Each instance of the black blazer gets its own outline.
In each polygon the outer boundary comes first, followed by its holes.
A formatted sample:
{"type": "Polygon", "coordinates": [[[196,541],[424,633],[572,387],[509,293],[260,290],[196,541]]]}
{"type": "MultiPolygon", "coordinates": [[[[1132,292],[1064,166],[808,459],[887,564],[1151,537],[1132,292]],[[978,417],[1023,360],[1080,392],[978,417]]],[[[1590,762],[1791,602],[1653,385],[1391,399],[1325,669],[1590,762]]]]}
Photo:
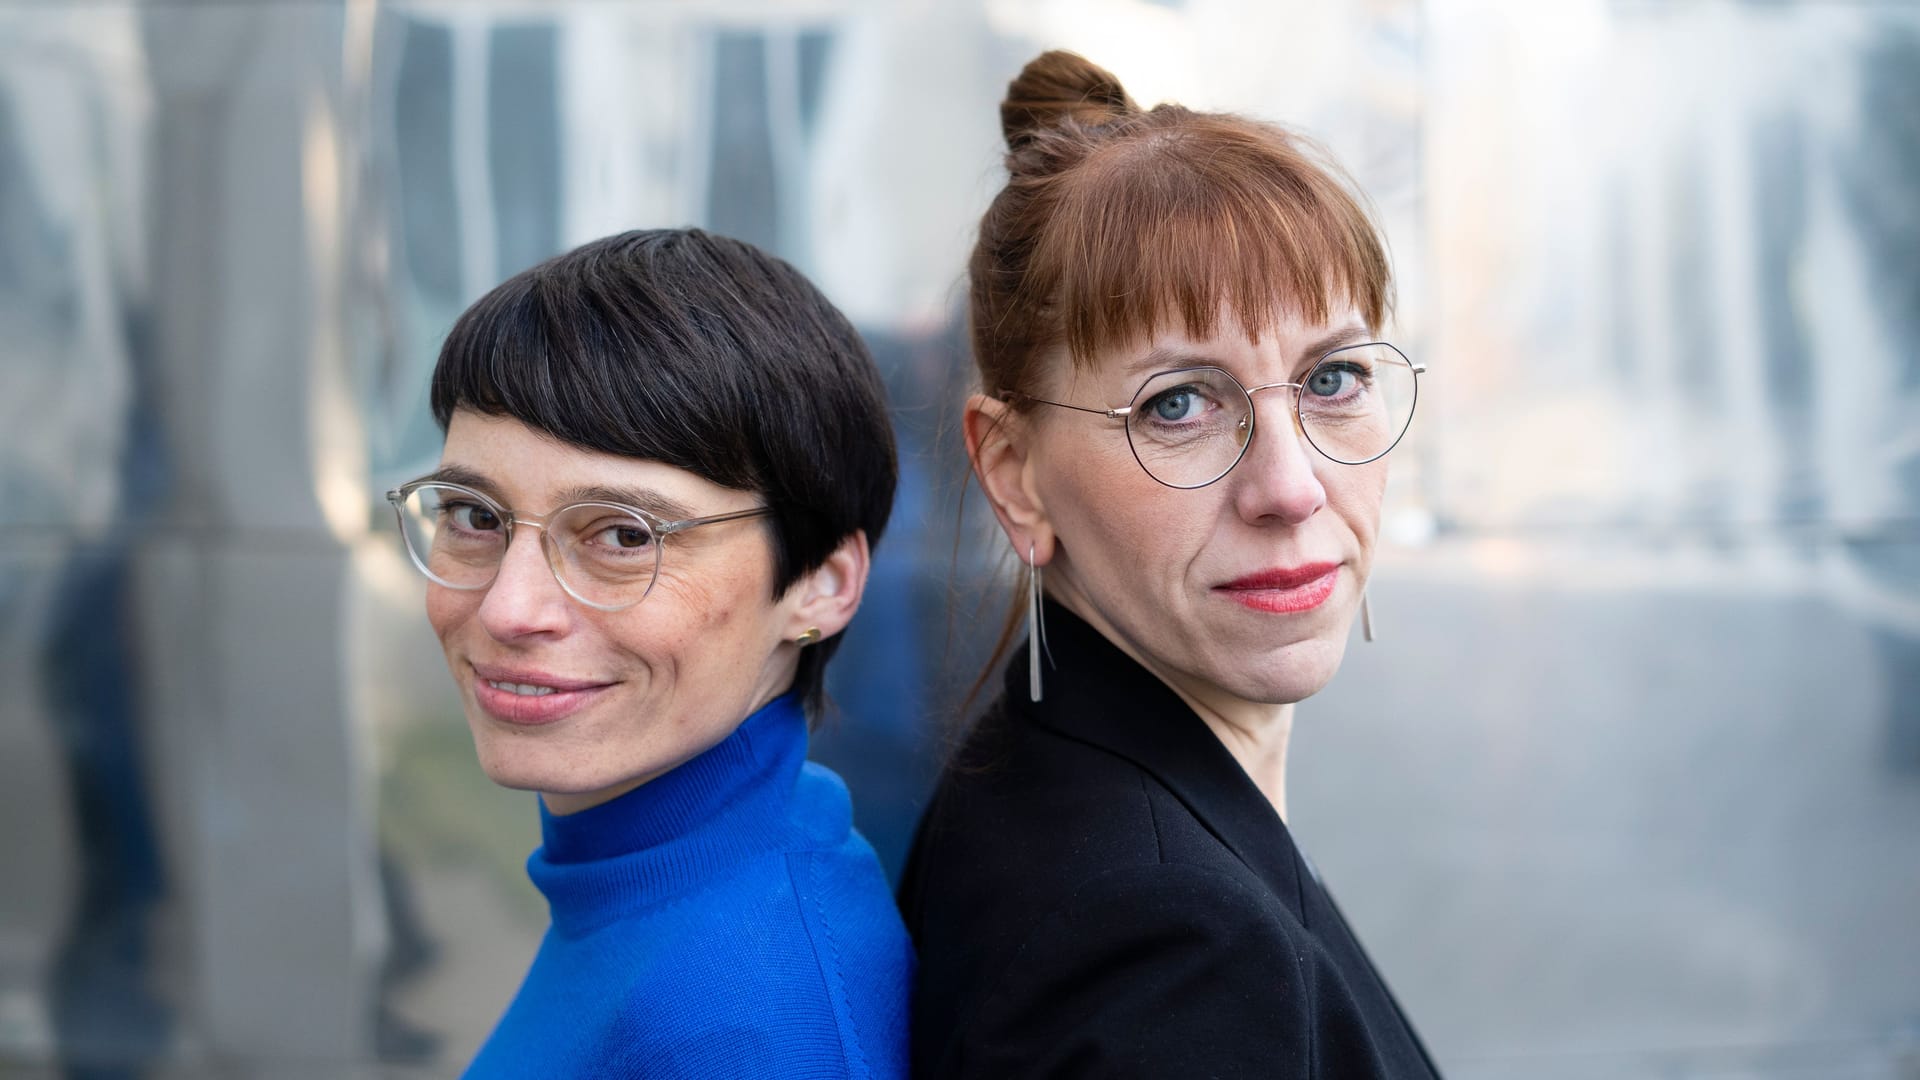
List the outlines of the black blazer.
{"type": "Polygon", "coordinates": [[[1049,603],[1045,615],[1050,656],[1043,703],[1029,702],[1024,647],[1009,666],[1004,689],[947,768],[917,832],[898,896],[920,956],[912,1028],[912,1068],[917,1077],[1113,1076],[1138,1077],[1436,1078],[1431,1059],[1272,807],[1209,728],[1172,691],[1064,608],[1049,603]]]}

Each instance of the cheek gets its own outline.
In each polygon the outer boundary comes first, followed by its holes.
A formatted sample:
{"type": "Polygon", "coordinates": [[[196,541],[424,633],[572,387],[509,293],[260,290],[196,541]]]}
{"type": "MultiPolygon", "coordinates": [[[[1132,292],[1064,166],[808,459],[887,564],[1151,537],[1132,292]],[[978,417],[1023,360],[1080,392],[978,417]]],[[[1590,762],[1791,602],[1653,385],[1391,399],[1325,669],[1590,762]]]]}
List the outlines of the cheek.
{"type": "Polygon", "coordinates": [[[1117,429],[1100,433],[1111,438],[1065,437],[1074,433],[1056,434],[1038,447],[1045,459],[1039,492],[1050,516],[1072,523],[1120,523],[1142,515],[1142,502],[1151,503],[1158,485],[1139,467],[1122,434],[1117,429]]]}
{"type": "Polygon", "coordinates": [[[472,617],[485,593],[475,591],[471,592],[450,589],[429,584],[425,603],[427,618],[435,633],[443,643],[472,617]]]}
{"type": "Polygon", "coordinates": [[[616,633],[628,650],[643,654],[704,656],[710,650],[706,647],[747,631],[745,616],[763,606],[769,585],[756,576],[710,566],[704,573],[670,577],[663,573],[649,597],[630,611],[634,617],[631,624],[616,633]]]}
{"type": "Polygon", "coordinates": [[[1378,530],[1388,473],[1384,460],[1361,466],[1340,466],[1337,471],[1324,476],[1322,482],[1327,491],[1329,504],[1337,511],[1364,545],[1370,546],[1378,530]]]}
{"type": "Polygon", "coordinates": [[[728,621],[731,596],[728,590],[718,587],[711,575],[669,576],[663,573],[646,599],[630,611],[662,629],[660,636],[678,637],[683,633],[699,633],[728,621]]]}
{"type": "Polygon", "coordinates": [[[1064,546],[1084,573],[1099,565],[1134,579],[1146,568],[1162,568],[1177,576],[1208,544],[1220,506],[1222,486],[1183,491],[1160,484],[1143,472],[1122,440],[1117,461],[1109,455],[1085,451],[1060,458],[1063,465],[1047,498],[1049,511],[1064,546]]]}

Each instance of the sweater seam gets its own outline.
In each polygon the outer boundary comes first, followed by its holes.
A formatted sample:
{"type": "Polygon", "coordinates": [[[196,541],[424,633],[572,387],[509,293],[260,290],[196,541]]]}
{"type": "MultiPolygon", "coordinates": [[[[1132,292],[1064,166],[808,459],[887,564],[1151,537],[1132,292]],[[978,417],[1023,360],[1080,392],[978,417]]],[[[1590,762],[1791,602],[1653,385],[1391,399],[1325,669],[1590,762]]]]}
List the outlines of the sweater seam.
{"type": "Polygon", "coordinates": [[[819,898],[796,878],[793,860],[796,856],[804,860],[809,876],[815,865],[814,851],[788,853],[788,879],[795,891],[797,904],[802,908],[802,925],[808,935],[817,966],[821,968],[822,982],[834,1009],[837,1029],[841,1027],[839,1016],[845,1015],[845,1032],[841,1044],[841,1055],[850,1072],[856,1059],[860,1067],[858,1075],[864,1077],[873,1075],[858,1027],[858,1017],[844,991],[843,964],[839,949],[819,898]],[[815,937],[816,922],[819,936],[826,940],[824,952],[815,937]],[[831,973],[825,967],[830,958],[831,973]],[[851,1054],[847,1044],[850,1040],[851,1054]]]}

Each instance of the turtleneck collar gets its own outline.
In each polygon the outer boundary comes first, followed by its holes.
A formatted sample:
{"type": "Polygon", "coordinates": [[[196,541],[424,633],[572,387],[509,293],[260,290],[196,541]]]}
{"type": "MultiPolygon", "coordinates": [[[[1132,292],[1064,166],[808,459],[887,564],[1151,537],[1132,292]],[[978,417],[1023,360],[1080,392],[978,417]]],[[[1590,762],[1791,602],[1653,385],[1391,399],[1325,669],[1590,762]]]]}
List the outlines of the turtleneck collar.
{"type": "Polygon", "coordinates": [[[673,898],[731,861],[782,844],[790,830],[784,810],[806,755],[808,741],[805,714],[796,696],[788,693],[747,717],[726,739],[682,765],[607,802],[570,815],[554,815],[541,803],[542,846],[529,857],[528,874],[548,900],[557,931],[588,929],[621,914],[673,898]]]}

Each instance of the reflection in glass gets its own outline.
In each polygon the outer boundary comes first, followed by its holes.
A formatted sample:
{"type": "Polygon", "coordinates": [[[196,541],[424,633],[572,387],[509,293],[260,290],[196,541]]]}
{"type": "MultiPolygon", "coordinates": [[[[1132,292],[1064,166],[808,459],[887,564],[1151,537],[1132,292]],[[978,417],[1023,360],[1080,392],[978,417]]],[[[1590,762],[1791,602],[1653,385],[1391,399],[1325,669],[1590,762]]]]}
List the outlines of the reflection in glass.
{"type": "Polygon", "coordinates": [[[829,689],[842,708],[814,744],[853,788],[858,825],[896,871],[928,776],[1004,601],[985,581],[1005,543],[989,515],[956,504],[966,465],[950,415],[969,388],[955,290],[1000,147],[993,106],[1012,71],[1044,44],[1082,49],[1150,96],[1246,110],[1300,125],[1353,165],[1397,242],[1401,341],[1443,376],[1403,395],[1380,390],[1383,413],[1320,411],[1349,384],[1339,370],[1250,394],[1192,375],[1129,400],[1125,425],[1087,416],[1090,437],[1127,438],[1155,478],[1185,485],[1216,477],[1289,415],[1326,458],[1357,461],[1394,430],[1386,539],[1369,590],[1387,629],[1298,720],[1316,747],[1297,822],[1319,865],[1374,907],[1352,912],[1431,1028],[1439,1056],[1485,1076],[1709,1070],[1671,1046],[1735,1046],[1721,1072],[1777,1067],[1779,1046],[1857,1048],[1853,1064],[1805,1060],[1808,1074],[1893,1075],[1899,1039],[1875,1023],[1916,1014],[1912,802],[1920,766],[1920,449],[1913,341],[1920,332],[1919,12],[1903,5],[1511,5],[1498,15],[1423,3],[1109,5],[975,3],[836,7],[613,5],[589,0],[538,5],[0,5],[0,656],[24,694],[0,714],[1,836],[19,867],[0,899],[0,1061],[190,1056],[334,1073],[377,1057],[457,1070],[518,981],[543,921],[521,865],[539,840],[527,794],[497,790],[481,774],[420,607],[425,587],[378,495],[433,467],[441,436],[426,406],[426,374],[453,315],[508,273],[575,243],[631,227],[697,224],[743,235],[794,261],[859,321],[888,377],[900,429],[902,489],[829,689]],[[302,486],[363,473],[374,536],[318,524],[302,486]],[[240,513],[269,481],[287,517],[264,525],[240,513]],[[311,900],[296,934],[272,916],[311,900]]]}

